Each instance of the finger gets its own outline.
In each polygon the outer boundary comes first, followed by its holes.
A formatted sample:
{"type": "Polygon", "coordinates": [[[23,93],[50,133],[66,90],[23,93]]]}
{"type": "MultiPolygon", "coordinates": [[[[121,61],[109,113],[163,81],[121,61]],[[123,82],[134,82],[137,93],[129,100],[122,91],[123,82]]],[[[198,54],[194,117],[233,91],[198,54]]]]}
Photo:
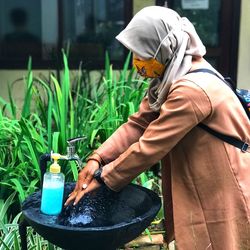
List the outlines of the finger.
{"type": "Polygon", "coordinates": [[[77,197],[77,192],[75,191],[73,191],[70,195],[69,197],[64,204],[64,206],[68,206],[74,199],[75,201],[76,195],[77,197]]]}
{"type": "Polygon", "coordinates": [[[73,204],[74,206],[77,205],[81,198],[84,196],[85,192],[83,191],[79,192],[78,193],[76,196],[75,200],[73,204]]]}
{"type": "Polygon", "coordinates": [[[93,180],[88,187],[84,192],[84,194],[86,194],[90,192],[95,190],[101,186],[101,184],[94,179],[93,180]]]}
{"type": "Polygon", "coordinates": [[[73,202],[76,196],[75,194],[74,196],[70,196],[66,201],[64,204],[64,206],[68,206],[69,204],[73,202]]]}
{"type": "Polygon", "coordinates": [[[88,183],[87,185],[84,179],[83,181],[78,181],[77,190],[79,192],[87,188],[88,187],[88,183]]]}
{"type": "Polygon", "coordinates": [[[80,200],[84,195],[100,187],[101,185],[100,183],[94,180],[90,183],[90,184],[86,190],[82,190],[82,191],[77,193],[75,200],[73,204],[74,206],[77,205],[80,200]]]}
{"type": "Polygon", "coordinates": [[[68,196],[69,197],[75,194],[77,192],[76,189],[77,191],[76,187],[68,196]]]}
{"type": "Polygon", "coordinates": [[[89,186],[90,182],[93,180],[93,176],[92,175],[88,175],[83,182],[82,188],[85,189],[89,186]]]}
{"type": "Polygon", "coordinates": [[[66,206],[70,204],[70,203],[74,201],[78,193],[82,191],[82,187],[81,187],[82,185],[80,181],[78,181],[75,186],[74,191],[69,194],[69,197],[64,204],[66,206]]]}
{"type": "Polygon", "coordinates": [[[86,186],[85,184],[84,186],[84,180],[83,179],[79,179],[76,184],[75,190],[73,191],[80,192],[87,187],[86,186]]]}
{"type": "Polygon", "coordinates": [[[88,172],[86,171],[81,171],[78,176],[78,183],[79,181],[79,180],[83,180],[86,179],[86,178],[88,174],[88,172]]]}

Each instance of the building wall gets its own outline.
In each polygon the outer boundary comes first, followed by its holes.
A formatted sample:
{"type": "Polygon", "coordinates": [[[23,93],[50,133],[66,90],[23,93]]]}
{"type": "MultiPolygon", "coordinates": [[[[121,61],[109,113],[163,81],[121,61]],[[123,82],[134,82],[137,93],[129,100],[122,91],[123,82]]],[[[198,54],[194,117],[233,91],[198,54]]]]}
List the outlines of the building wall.
{"type": "MultiPolygon", "coordinates": [[[[17,110],[18,114],[21,111],[24,98],[25,89],[26,83],[25,84],[25,79],[27,76],[27,70],[0,70],[0,98],[2,98],[6,101],[9,101],[8,86],[8,85],[12,86],[11,91],[12,89],[11,94],[17,106],[17,110]]],[[[48,79],[50,72],[46,70],[33,70],[33,76],[37,76],[37,77],[41,76],[41,74],[48,79]]]]}
{"type": "Polygon", "coordinates": [[[241,0],[241,5],[242,3],[241,10],[240,31],[239,44],[238,63],[237,76],[238,80],[237,78],[238,87],[242,88],[246,88],[250,89],[250,36],[250,14],[249,16],[250,10],[250,1],[248,0],[241,0]]]}
{"type": "Polygon", "coordinates": [[[24,78],[27,73],[27,71],[23,70],[0,70],[0,90],[1,88],[0,94],[0,98],[1,96],[4,100],[8,101],[8,85],[10,85],[14,82],[16,81],[16,82],[13,86],[13,90],[11,94],[13,95],[14,99],[17,103],[20,103],[22,101],[23,97],[24,83],[22,79],[24,78]]]}
{"type": "Polygon", "coordinates": [[[148,6],[155,5],[155,0],[134,0],[133,13],[134,14],[135,14],[141,9],[144,7],[148,6]]]}

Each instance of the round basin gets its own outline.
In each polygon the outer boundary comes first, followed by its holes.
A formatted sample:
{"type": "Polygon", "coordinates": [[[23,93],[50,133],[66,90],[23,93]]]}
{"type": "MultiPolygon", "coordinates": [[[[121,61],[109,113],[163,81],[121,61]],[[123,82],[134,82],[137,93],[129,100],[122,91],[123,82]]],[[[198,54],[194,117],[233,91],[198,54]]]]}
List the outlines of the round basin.
{"type": "MultiPolygon", "coordinates": [[[[108,250],[115,249],[134,239],[146,229],[157,214],[161,206],[161,201],[157,194],[152,191],[137,185],[130,184],[121,191],[117,193],[110,190],[104,186],[95,191],[84,196],[80,202],[75,206],[71,205],[63,209],[61,213],[57,216],[50,216],[40,213],[41,191],[36,192],[29,196],[24,202],[22,208],[22,212],[25,219],[28,223],[39,234],[50,242],[64,249],[79,250],[79,249],[90,250],[108,250]]],[[[64,193],[64,202],[69,194],[74,189],[75,183],[66,183],[64,193]]]]}

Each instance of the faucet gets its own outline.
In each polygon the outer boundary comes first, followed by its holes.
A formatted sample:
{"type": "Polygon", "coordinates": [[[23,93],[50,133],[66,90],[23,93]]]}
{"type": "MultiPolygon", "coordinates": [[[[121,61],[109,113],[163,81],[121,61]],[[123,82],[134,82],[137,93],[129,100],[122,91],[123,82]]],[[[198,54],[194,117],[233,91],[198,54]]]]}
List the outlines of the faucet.
{"type": "MultiPolygon", "coordinates": [[[[67,142],[68,143],[67,150],[67,155],[60,155],[60,157],[59,159],[71,161],[73,160],[77,162],[79,170],[80,169],[82,168],[82,162],[80,158],[75,152],[75,143],[78,141],[83,140],[87,137],[75,137],[77,138],[68,139],[67,142]]],[[[53,154],[53,153],[54,152],[50,153],[53,154]]],[[[52,156],[51,157],[52,159],[52,156]]]]}
{"type": "Polygon", "coordinates": [[[51,153],[46,153],[40,156],[39,166],[40,168],[41,174],[40,183],[42,188],[43,180],[43,176],[46,171],[47,166],[47,162],[52,160],[55,157],[62,160],[72,161],[72,160],[76,161],[79,169],[83,168],[82,167],[82,162],[79,156],[76,154],[75,149],[75,143],[78,141],[85,139],[87,137],[75,137],[77,138],[68,139],[67,142],[68,144],[67,149],[67,153],[66,155],[62,155],[57,153],[54,153],[52,150],[51,153]]]}

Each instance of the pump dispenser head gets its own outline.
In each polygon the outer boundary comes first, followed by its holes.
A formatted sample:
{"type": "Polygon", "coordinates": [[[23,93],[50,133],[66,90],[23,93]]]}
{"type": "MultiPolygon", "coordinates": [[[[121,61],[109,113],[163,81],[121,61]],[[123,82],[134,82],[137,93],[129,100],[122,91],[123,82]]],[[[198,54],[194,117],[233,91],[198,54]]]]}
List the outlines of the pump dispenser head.
{"type": "Polygon", "coordinates": [[[56,162],[52,163],[54,164],[51,164],[50,168],[50,172],[53,173],[60,173],[61,169],[60,165],[56,162]]]}
{"type": "Polygon", "coordinates": [[[51,157],[54,161],[53,165],[52,163],[50,167],[50,172],[53,173],[60,173],[61,169],[61,168],[57,161],[58,161],[59,158],[60,160],[61,155],[59,154],[54,153],[50,155],[52,156],[51,157]]]}

